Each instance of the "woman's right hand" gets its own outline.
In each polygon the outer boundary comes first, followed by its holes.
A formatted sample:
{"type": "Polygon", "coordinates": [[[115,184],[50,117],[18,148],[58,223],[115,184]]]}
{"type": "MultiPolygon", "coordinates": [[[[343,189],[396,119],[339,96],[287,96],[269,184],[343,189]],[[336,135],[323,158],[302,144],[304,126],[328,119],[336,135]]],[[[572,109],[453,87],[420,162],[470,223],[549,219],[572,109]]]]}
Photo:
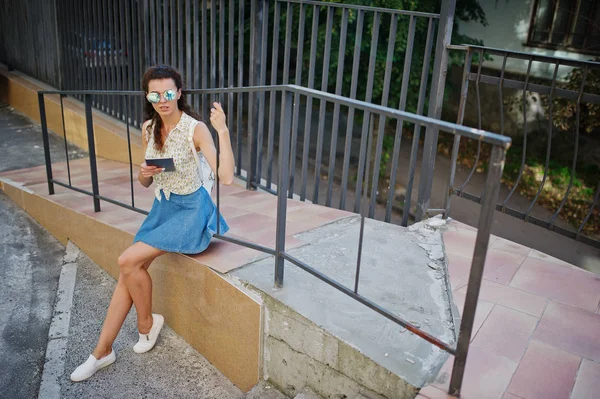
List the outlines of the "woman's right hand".
{"type": "Polygon", "coordinates": [[[147,162],[145,162],[140,165],[141,167],[141,175],[146,178],[150,178],[157,174],[158,174],[164,171],[164,168],[160,168],[156,166],[150,166],[145,163],[147,162]]]}

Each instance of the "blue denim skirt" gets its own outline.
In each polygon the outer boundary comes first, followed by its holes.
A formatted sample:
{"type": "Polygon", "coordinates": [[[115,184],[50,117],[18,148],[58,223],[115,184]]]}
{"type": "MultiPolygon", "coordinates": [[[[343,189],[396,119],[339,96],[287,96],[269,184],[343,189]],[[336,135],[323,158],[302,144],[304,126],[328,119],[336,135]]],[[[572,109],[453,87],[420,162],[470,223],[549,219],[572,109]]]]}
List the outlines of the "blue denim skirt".
{"type": "MultiPolygon", "coordinates": [[[[187,254],[196,254],[206,250],[213,236],[217,231],[217,209],[211,197],[204,187],[200,187],[196,192],[186,195],[179,195],[172,193],[168,201],[161,190],[161,200],[155,199],[151,210],[134,238],[134,243],[140,241],[163,251],[187,254]]],[[[224,234],[230,229],[221,215],[220,218],[219,234],[224,234]]]]}

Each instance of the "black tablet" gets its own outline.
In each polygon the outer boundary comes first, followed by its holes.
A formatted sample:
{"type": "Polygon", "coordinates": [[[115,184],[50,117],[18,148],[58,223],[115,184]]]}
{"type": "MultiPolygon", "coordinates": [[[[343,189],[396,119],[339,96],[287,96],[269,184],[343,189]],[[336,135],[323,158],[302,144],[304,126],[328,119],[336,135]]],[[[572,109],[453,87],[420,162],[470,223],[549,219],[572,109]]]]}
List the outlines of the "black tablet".
{"type": "Polygon", "coordinates": [[[168,172],[175,171],[175,167],[174,163],[173,158],[154,158],[150,159],[145,159],[147,165],[150,166],[156,166],[162,168],[164,168],[166,172],[168,172]]]}

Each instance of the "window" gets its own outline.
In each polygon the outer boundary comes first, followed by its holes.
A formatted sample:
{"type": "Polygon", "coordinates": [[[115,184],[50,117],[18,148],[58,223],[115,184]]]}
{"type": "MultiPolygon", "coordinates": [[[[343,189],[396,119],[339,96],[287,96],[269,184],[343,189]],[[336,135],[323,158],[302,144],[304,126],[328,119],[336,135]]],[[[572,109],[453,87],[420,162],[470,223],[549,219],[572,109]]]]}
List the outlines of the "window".
{"type": "Polygon", "coordinates": [[[527,45],[531,46],[585,53],[600,54],[600,0],[534,0],[533,5],[527,45]]]}

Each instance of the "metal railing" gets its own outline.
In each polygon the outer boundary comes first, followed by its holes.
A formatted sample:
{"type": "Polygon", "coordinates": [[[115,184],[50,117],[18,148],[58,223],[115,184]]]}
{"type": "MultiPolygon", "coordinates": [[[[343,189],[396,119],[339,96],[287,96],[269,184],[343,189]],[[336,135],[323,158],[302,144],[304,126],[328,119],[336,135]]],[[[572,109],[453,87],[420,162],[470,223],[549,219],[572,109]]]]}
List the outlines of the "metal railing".
{"type": "MultiPolygon", "coordinates": [[[[496,119],[489,111],[486,116],[486,124],[498,123],[500,134],[517,135],[521,134],[522,153],[516,179],[511,190],[496,206],[496,210],[600,249],[599,231],[595,236],[585,234],[583,230],[592,217],[596,220],[596,225],[600,225],[600,209],[597,209],[600,195],[600,175],[596,174],[596,181],[591,183],[596,192],[588,198],[589,204],[586,212],[576,219],[575,225],[570,229],[566,223],[558,225],[557,220],[574,188],[580,152],[580,138],[582,127],[582,105],[600,105],[600,93],[595,82],[586,87],[588,76],[595,72],[597,80],[600,69],[600,62],[583,61],[477,46],[452,46],[453,50],[465,51],[465,59],[457,120],[457,124],[463,125],[470,84],[475,84],[475,100],[477,116],[477,127],[482,128],[482,100],[498,104],[498,115],[496,119]],[[527,151],[532,128],[528,120],[531,94],[535,95],[539,104],[545,99],[547,106],[545,119],[538,123],[538,129],[546,134],[541,138],[547,140],[543,165],[543,175],[532,199],[526,207],[519,209],[517,205],[510,204],[510,200],[522,185],[526,166],[531,164],[531,158],[527,159],[527,151]],[[548,185],[551,159],[554,154],[552,144],[559,136],[568,136],[572,145],[572,158],[569,167],[568,184],[559,203],[552,207],[549,218],[544,220],[531,214],[534,208],[538,203],[544,187],[548,185]],[[559,98],[564,101],[575,110],[571,116],[563,117],[573,126],[567,131],[555,127],[556,102],[559,98]],[[506,104],[510,98],[514,99],[515,108],[519,111],[523,121],[521,128],[506,129],[507,108],[512,104],[506,104]],[[558,76],[559,68],[579,70],[578,81],[572,82],[571,86],[578,86],[577,89],[565,87],[565,81],[558,76]],[[484,68],[489,57],[497,57],[502,63],[501,69],[491,68],[486,72],[484,68]],[[541,70],[548,69],[551,73],[551,79],[535,77],[532,69],[534,64],[541,70]],[[481,94],[485,85],[497,89],[497,99],[491,99],[481,94]],[[518,73],[507,71],[507,64],[515,64],[520,61],[525,70],[518,73]],[[478,62],[473,62],[475,55],[478,62]]],[[[482,194],[469,192],[467,188],[479,164],[482,149],[480,143],[469,175],[459,186],[455,186],[454,178],[457,164],[460,136],[455,136],[451,160],[452,168],[450,184],[450,194],[445,199],[445,216],[450,214],[451,195],[459,196],[480,203],[482,194]]]]}
{"type": "MultiPolygon", "coordinates": [[[[233,88],[202,90],[187,90],[186,94],[192,96],[213,96],[248,93],[267,93],[281,96],[281,125],[278,133],[279,149],[278,153],[276,242],[275,249],[245,240],[221,235],[218,225],[216,238],[243,246],[275,256],[275,285],[281,287],[284,282],[284,266],[285,260],[298,267],[418,336],[456,357],[452,375],[451,392],[456,394],[460,391],[488,245],[492,220],[506,152],[511,142],[510,138],[370,103],[293,85],[233,88]],[[457,345],[442,341],[417,327],[391,311],[382,307],[359,293],[359,287],[364,225],[367,214],[367,198],[369,187],[375,181],[378,170],[370,170],[372,147],[376,145],[373,134],[366,134],[364,146],[364,161],[359,167],[364,179],[362,189],[357,193],[361,218],[359,245],[354,287],[349,288],[292,255],[285,247],[287,202],[290,193],[290,168],[293,158],[293,133],[292,122],[295,118],[295,102],[298,97],[309,97],[342,107],[350,107],[363,112],[366,118],[383,118],[434,128],[452,135],[487,143],[492,146],[487,180],[484,191],[473,260],[457,345]]],[[[38,95],[46,161],[46,167],[49,193],[54,194],[54,183],[93,197],[95,211],[101,211],[100,200],[106,201],[142,213],[147,213],[134,205],[133,168],[131,161],[131,139],[128,133],[128,149],[130,158],[131,205],[102,195],[100,191],[96,156],[95,152],[92,105],[92,96],[110,96],[118,98],[124,97],[125,110],[132,108],[128,98],[141,96],[142,92],[120,91],[40,91],[38,95]],[[92,191],[84,190],[71,183],[68,160],[69,182],[61,182],[53,177],[44,98],[48,95],[71,96],[84,96],[92,191]]],[[[217,172],[216,206],[220,214],[220,192],[217,172]]],[[[381,161],[381,151],[375,151],[374,165],[381,161]]],[[[129,121],[126,129],[129,133],[129,121]]]]}

